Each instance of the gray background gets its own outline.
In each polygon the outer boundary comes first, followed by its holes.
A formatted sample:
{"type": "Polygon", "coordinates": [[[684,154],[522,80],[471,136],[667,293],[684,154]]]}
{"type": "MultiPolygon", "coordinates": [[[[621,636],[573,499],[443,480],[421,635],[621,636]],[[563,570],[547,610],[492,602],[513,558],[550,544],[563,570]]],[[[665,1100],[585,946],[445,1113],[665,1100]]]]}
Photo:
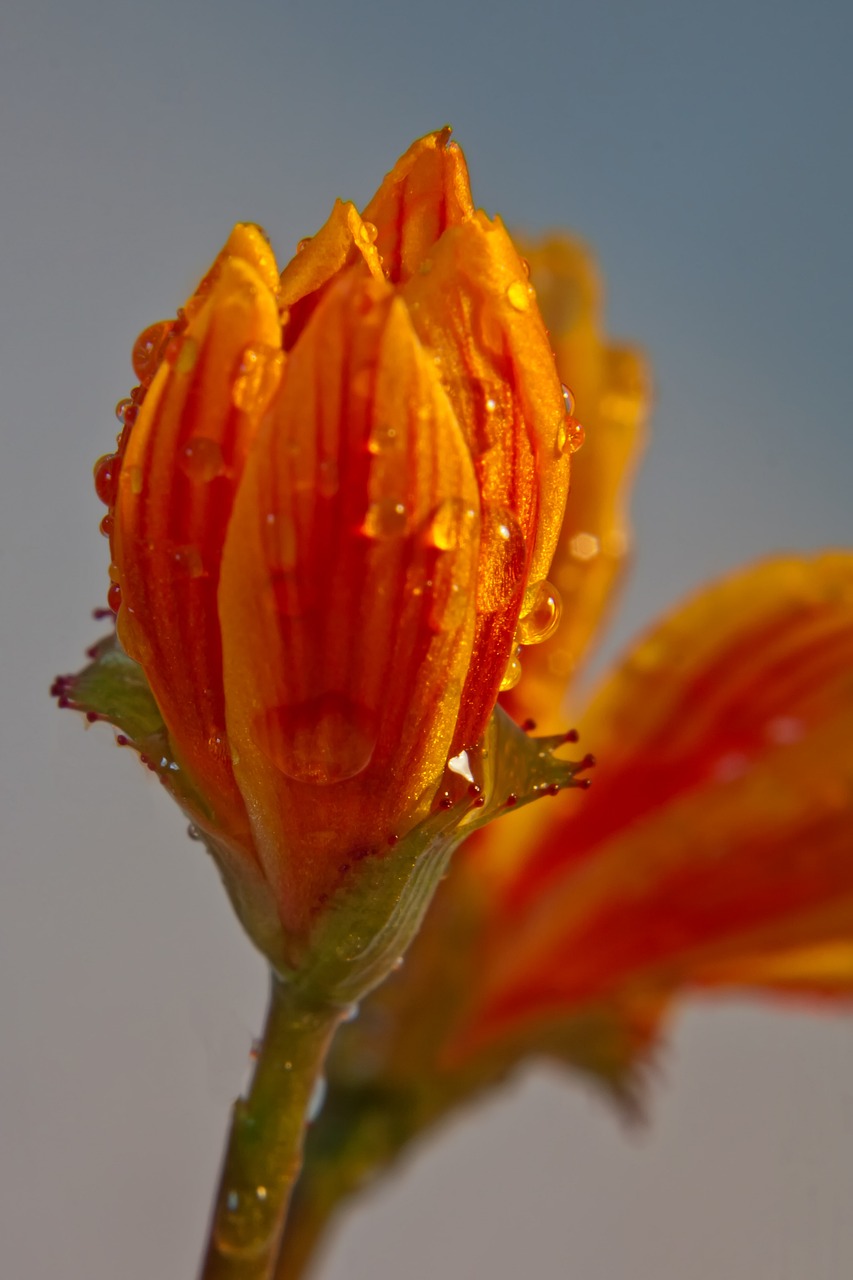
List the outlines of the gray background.
{"type": "MultiPolygon", "coordinates": [[[[238,217],[262,222],[283,257],[324,219],[336,194],[362,201],[413,137],[451,120],[470,160],[477,202],[530,229],[566,223],[595,243],[608,279],[610,330],[642,341],[654,358],[659,390],[654,446],[635,498],[640,556],[609,650],[699,579],[772,549],[850,543],[851,126],[851,10],[846,3],[608,3],[322,0],[265,3],[6,0],[0,35],[0,342],[2,629],[0,974],[0,1273],[11,1280],[186,1280],[195,1270],[229,1102],[242,1084],[265,997],[264,969],[232,920],[214,873],[157,786],[98,729],[52,709],[46,691],[53,673],[78,667],[108,582],[90,466],[115,435],[112,405],[130,387],[129,345],[142,326],[173,311],[238,217]]],[[[488,1276],[495,1280],[842,1280],[853,1268],[851,1023],[840,1015],[801,1016],[730,1001],[688,1010],[678,1019],[653,1090],[652,1126],[627,1134],[586,1091],[556,1074],[536,1073],[443,1133],[345,1225],[328,1255],[327,1280],[488,1276]]]]}

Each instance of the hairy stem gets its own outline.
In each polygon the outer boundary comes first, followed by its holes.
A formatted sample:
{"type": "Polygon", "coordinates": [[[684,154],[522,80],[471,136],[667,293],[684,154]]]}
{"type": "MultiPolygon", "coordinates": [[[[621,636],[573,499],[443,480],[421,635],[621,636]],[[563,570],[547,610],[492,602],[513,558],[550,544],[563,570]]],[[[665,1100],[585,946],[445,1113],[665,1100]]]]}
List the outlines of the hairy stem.
{"type": "Polygon", "coordinates": [[[322,1069],[331,1040],[344,1012],[340,1007],[307,1007],[301,994],[273,975],[266,1025],[249,1094],[235,1103],[200,1280],[272,1280],[291,1193],[300,1171],[305,1130],[310,1107],[322,1077],[322,1069]]]}

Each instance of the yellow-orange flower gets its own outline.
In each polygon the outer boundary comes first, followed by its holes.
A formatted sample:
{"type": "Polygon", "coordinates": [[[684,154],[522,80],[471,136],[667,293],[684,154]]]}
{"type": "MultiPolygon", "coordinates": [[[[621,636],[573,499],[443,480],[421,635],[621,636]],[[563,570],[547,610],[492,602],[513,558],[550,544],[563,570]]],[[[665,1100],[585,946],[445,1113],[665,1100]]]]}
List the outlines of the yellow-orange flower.
{"type": "Polygon", "coordinates": [[[602,339],[599,286],[583,247],[558,237],[525,249],[562,374],[575,393],[588,441],[573,465],[573,492],[551,571],[566,608],[553,636],[526,656],[521,681],[504,699],[519,722],[531,717],[547,732],[573,721],[598,760],[592,790],[531,806],[477,832],[459,850],[403,969],[369,999],[357,1024],[343,1030],[329,1073],[340,1134],[319,1131],[292,1230],[297,1253],[330,1204],[450,1105],[498,1079],[527,1055],[552,1055],[590,1072],[624,1094],[632,1086],[632,1068],[655,1037],[675,998],[689,990],[740,987],[832,1000],[853,993],[853,551],[771,559],[709,585],[649,630],[584,705],[572,684],[623,564],[628,543],[624,494],[642,439],[650,382],[640,355],[602,339]],[[391,1108],[387,1143],[366,1154],[360,1139],[361,1107],[391,1108]]]}
{"type": "Polygon", "coordinates": [[[287,932],[300,936],[357,859],[380,852],[428,814],[438,799],[447,761],[480,740],[498,696],[517,674],[516,647],[545,635],[556,605],[546,578],[562,520],[575,435],[526,268],[501,223],[473,209],[463,155],[444,130],[412,145],[362,214],[339,200],[319,234],[303,242],[280,276],[267,238],[257,227],[240,224],[176,322],[157,324],[140,336],[133,357],[141,385],[122,407],[124,426],[117,453],[99,462],[95,481],[106,503],[119,640],[143,670],[164,720],[175,761],[205,803],[193,817],[230,860],[264,883],[287,932]]]}

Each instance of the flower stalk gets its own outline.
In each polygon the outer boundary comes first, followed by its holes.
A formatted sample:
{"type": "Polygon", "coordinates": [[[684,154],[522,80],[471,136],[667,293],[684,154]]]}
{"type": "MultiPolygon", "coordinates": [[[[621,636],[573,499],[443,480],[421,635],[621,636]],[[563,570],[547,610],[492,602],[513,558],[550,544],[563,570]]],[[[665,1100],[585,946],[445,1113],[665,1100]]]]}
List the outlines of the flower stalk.
{"type": "Polygon", "coordinates": [[[272,973],[267,1020],[249,1093],[235,1102],[200,1280],[269,1280],[273,1275],[291,1194],[301,1168],[304,1137],[312,1106],[322,1085],[323,1064],[337,1026],[346,1015],[346,1007],[309,1005],[301,992],[272,973]]]}

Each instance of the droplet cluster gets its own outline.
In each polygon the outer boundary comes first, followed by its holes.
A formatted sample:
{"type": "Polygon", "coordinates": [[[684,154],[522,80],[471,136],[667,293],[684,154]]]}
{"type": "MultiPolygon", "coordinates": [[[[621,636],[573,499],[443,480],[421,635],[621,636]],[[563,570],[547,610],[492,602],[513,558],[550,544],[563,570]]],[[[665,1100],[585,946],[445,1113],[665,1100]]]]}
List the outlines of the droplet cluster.
{"type": "MultiPolygon", "coordinates": [[[[115,408],[115,415],[122,428],[116,438],[116,450],[99,458],[94,467],[94,484],[97,495],[108,509],[100,524],[101,533],[112,541],[115,524],[115,511],[120,473],[130,434],[154,376],[163,360],[170,357],[173,363],[180,345],[180,339],[187,322],[183,312],[179,311],[176,321],[160,321],[144,330],[133,345],[132,362],[139,384],[132,389],[129,396],[119,400],[115,408]]],[[[110,584],[107,596],[109,611],[116,615],[121,605],[121,582],[117,566],[113,562],[110,566],[110,584]]],[[[141,491],[143,478],[140,468],[135,468],[129,476],[130,490],[137,495],[141,491]]]]}

